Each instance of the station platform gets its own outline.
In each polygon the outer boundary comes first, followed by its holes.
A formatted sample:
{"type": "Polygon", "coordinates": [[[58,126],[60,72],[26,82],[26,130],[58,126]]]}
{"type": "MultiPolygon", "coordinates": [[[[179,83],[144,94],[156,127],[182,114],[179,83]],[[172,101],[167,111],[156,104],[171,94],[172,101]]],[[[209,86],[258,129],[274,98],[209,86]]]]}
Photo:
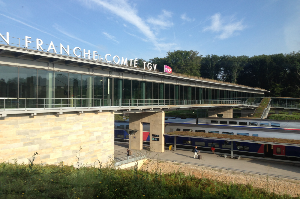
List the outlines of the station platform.
{"type": "MultiPolygon", "coordinates": [[[[151,159],[155,159],[163,161],[167,161],[185,164],[201,166],[213,168],[218,169],[230,170],[236,172],[248,173],[252,174],[263,175],[281,178],[291,179],[296,180],[300,180],[300,162],[296,163],[280,162],[272,160],[258,159],[249,157],[243,157],[239,159],[224,158],[217,154],[214,154],[201,151],[202,159],[194,159],[194,153],[190,150],[181,149],[179,148],[175,151],[171,151],[166,147],[164,153],[150,152],[149,149],[149,145],[144,145],[144,149],[141,151],[135,151],[137,152],[141,152],[151,159]]],[[[127,142],[115,142],[114,149],[115,153],[115,157],[119,157],[126,156],[126,151],[129,145],[127,142]]]]}

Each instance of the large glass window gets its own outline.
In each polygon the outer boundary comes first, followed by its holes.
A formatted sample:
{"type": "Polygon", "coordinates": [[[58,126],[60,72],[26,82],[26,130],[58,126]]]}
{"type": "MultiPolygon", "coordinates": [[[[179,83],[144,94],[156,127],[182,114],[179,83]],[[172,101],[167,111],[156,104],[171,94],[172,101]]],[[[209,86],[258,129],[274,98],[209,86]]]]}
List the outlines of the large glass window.
{"type": "Polygon", "coordinates": [[[191,100],[196,100],[196,87],[191,87],[191,93],[192,91],[191,96],[191,100]]]}
{"type": "Polygon", "coordinates": [[[18,96],[18,68],[16,67],[0,66],[1,73],[0,74],[0,97],[13,98],[17,98],[18,96]]]}
{"type": "Polygon", "coordinates": [[[94,106],[102,106],[103,104],[103,77],[97,76],[95,77],[94,78],[94,106]]]}
{"type": "Polygon", "coordinates": [[[61,99],[64,98],[68,98],[68,73],[62,72],[56,72],[54,73],[55,91],[55,103],[56,107],[61,107],[68,106],[68,99],[61,99]]]}
{"type": "Polygon", "coordinates": [[[188,104],[192,103],[190,102],[192,98],[192,87],[186,87],[186,99],[188,100],[188,104]]]}
{"type": "Polygon", "coordinates": [[[179,104],[179,94],[180,88],[179,90],[179,85],[175,85],[175,91],[174,89],[175,94],[174,95],[175,99],[175,103],[176,105],[179,104]]]}
{"type": "Polygon", "coordinates": [[[19,108],[26,108],[24,107],[30,108],[37,108],[37,83],[37,69],[23,68],[19,68],[19,108]]]}
{"type": "Polygon", "coordinates": [[[92,90],[93,86],[92,76],[86,75],[82,75],[82,98],[86,98],[87,99],[82,99],[82,106],[86,107],[90,107],[93,106],[92,101],[93,96],[92,94],[93,88],[92,90]]]}
{"type": "Polygon", "coordinates": [[[180,101],[183,101],[184,99],[184,86],[180,86],[182,85],[178,86],[180,87],[179,96],[180,94],[180,101]]]}
{"type": "Polygon", "coordinates": [[[122,104],[123,94],[123,79],[115,78],[114,79],[114,102],[115,100],[114,105],[118,105],[117,106],[122,104]]]}
{"type": "Polygon", "coordinates": [[[170,99],[174,99],[174,86],[172,83],[170,86],[170,99]]]}
{"type": "Polygon", "coordinates": [[[166,100],[170,99],[170,85],[169,84],[165,84],[165,99],[168,99],[166,100]]]}
{"type": "Polygon", "coordinates": [[[126,79],[124,79],[124,95],[123,95],[125,100],[124,101],[125,104],[123,105],[128,106],[129,102],[129,101],[131,98],[131,93],[132,95],[131,90],[131,82],[133,81],[126,79]]]}
{"type": "Polygon", "coordinates": [[[54,89],[53,78],[54,72],[52,71],[42,70],[38,70],[38,99],[38,107],[41,108],[51,108],[53,103],[54,103],[54,92],[53,87],[54,89]]]}
{"type": "Polygon", "coordinates": [[[157,83],[153,83],[153,99],[157,100],[155,102],[155,103],[159,103],[157,101],[158,98],[159,100],[159,89],[158,88],[159,84],[157,83]]]}
{"type": "MultiPolygon", "coordinates": [[[[16,67],[0,66],[0,97],[7,98],[17,98],[18,96],[18,68],[16,67]]],[[[6,99],[5,102],[5,107],[8,108],[18,108],[18,100],[16,99],[6,99]]],[[[2,98],[0,101],[0,107],[3,108],[4,106],[4,101],[2,98]]]]}
{"type": "Polygon", "coordinates": [[[105,77],[103,77],[104,91],[104,98],[103,100],[104,106],[108,106],[112,105],[111,101],[112,89],[112,85],[111,81],[112,82],[111,78],[105,77]]]}
{"type": "Polygon", "coordinates": [[[140,82],[136,80],[132,80],[132,93],[133,91],[132,95],[132,99],[140,99],[141,94],[140,83],[140,82]]]}
{"type": "Polygon", "coordinates": [[[159,85],[159,99],[164,99],[164,85],[165,84],[161,83],[159,85]]]}
{"type": "Polygon", "coordinates": [[[77,99],[80,98],[81,98],[81,86],[82,88],[81,74],[76,74],[70,73],[69,76],[69,94],[68,94],[70,99],[69,100],[69,106],[72,107],[80,107],[81,105],[81,99],[77,99]]]}

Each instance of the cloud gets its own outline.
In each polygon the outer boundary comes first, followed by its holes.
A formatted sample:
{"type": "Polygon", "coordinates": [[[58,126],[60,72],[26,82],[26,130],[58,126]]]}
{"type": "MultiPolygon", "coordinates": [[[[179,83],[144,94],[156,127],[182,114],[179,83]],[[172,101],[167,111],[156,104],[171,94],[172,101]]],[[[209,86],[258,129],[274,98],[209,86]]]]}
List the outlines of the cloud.
{"type": "Polygon", "coordinates": [[[24,22],[19,20],[6,15],[0,13],[0,15],[12,20],[19,23],[31,28],[39,31],[46,34],[56,38],[59,39],[61,39],[47,32],[35,27],[24,22]]]}
{"type": "Polygon", "coordinates": [[[186,16],[185,12],[184,14],[181,15],[181,19],[184,21],[189,22],[195,21],[194,17],[193,19],[192,19],[186,16]]]}
{"type": "Polygon", "coordinates": [[[131,36],[135,37],[145,42],[148,42],[148,40],[142,38],[137,36],[137,35],[130,33],[126,31],[124,32],[131,36]]]}
{"type": "Polygon", "coordinates": [[[115,42],[115,43],[119,43],[120,42],[116,40],[115,37],[105,32],[102,33],[109,39],[115,42]]]}
{"type": "Polygon", "coordinates": [[[151,17],[147,19],[147,22],[153,25],[158,28],[165,29],[173,26],[173,23],[167,19],[172,17],[172,13],[168,11],[164,10],[162,10],[162,14],[160,15],[156,18],[151,17]]]}
{"type": "Polygon", "coordinates": [[[100,47],[95,45],[91,43],[81,39],[66,31],[60,26],[58,24],[54,24],[53,26],[56,30],[65,35],[73,39],[77,40],[81,42],[97,48],[101,48],[100,47]]]}
{"type": "Polygon", "coordinates": [[[234,35],[237,31],[241,31],[245,29],[247,27],[241,23],[244,21],[233,22],[233,19],[232,19],[228,22],[223,22],[226,21],[221,19],[221,14],[219,13],[217,13],[211,17],[211,25],[208,27],[206,27],[202,30],[205,31],[210,31],[218,33],[220,33],[220,35],[216,36],[220,39],[225,39],[230,37],[234,35]]]}
{"type": "MultiPolygon", "coordinates": [[[[93,8],[93,6],[91,6],[91,3],[95,3],[95,4],[104,8],[112,13],[117,16],[121,18],[125,21],[133,25],[152,42],[156,49],[160,51],[163,45],[158,43],[158,41],[155,35],[151,29],[145,22],[142,18],[138,16],[138,13],[136,9],[132,6],[125,0],[112,0],[108,1],[102,0],[78,0],[81,2],[89,8],[93,8]]],[[[171,14],[170,13],[166,11],[162,13],[167,16],[171,14]]]]}

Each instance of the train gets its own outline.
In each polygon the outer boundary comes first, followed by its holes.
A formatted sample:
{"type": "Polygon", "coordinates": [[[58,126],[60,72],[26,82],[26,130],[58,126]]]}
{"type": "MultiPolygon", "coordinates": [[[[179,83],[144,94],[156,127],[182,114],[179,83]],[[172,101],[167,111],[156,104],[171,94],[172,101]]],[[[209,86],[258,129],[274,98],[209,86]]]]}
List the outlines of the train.
{"type": "MultiPolygon", "coordinates": [[[[300,130],[300,121],[296,120],[278,120],[260,119],[256,119],[236,118],[198,118],[198,123],[209,124],[213,124],[234,125],[250,126],[265,127],[275,127],[287,129],[295,129],[300,130]]],[[[170,117],[166,117],[166,122],[177,123],[191,123],[195,124],[197,119],[193,118],[183,118],[185,119],[180,118],[170,117]]]]}
{"type": "MultiPolygon", "coordinates": [[[[210,123],[207,122],[198,124],[182,123],[171,123],[169,118],[165,123],[165,133],[179,131],[199,132],[238,135],[275,138],[292,139],[300,140],[300,129],[292,128],[281,128],[277,126],[260,126],[260,124],[251,126],[239,125],[234,125],[210,123]]],[[[233,141],[233,153],[239,156],[246,155],[244,156],[265,157],[279,159],[283,160],[300,161],[300,145],[287,144],[265,143],[254,142],[249,140],[242,141],[233,141]]],[[[214,145],[217,153],[228,154],[231,152],[231,142],[220,139],[185,136],[177,136],[176,141],[176,147],[188,149],[192,150],[196,145],[200,150],[209,151],[212,145],[214,145]]],[[[128,122],[115,122],[115,141],[129,141],[129,135],[126,130],[130,128],[128,122]]],[[[144,144],[150,144],[150,127],[148,124],[144,124],[143,131],[143,138],[144,144]]],[[[165,141],[165,146],[174,145],[174,137],[166,134],[164,135],[165,141]]]]}

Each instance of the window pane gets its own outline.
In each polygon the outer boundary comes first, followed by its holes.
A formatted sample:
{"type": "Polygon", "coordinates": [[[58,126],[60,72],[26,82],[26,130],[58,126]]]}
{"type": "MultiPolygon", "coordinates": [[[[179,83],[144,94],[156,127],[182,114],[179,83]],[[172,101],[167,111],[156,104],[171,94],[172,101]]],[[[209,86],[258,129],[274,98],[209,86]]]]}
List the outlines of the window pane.
{"type": "MultiPolygon", "coordinates": [[[[158,99],[159,98],[158,95],[158,91],[159,91],[158,87],[158,83],[153,83],[153,99],[158,99]]],[[[156,102],[157,104],[157,101],[156,102]]]]}
{"type": "Polygon", "coordinates": [[[111,78],[105,77],[103,77],[104,89],[104,106],[110,106],[111,104],[111,89],[112,87],[111,82],[112,82],[111,78]]]}
{"type": "Polygon", "coordinates": [[[55,98],[68,98],[68,73],[60,72],[56,72],[54,73],[55,81],[55,98]]]}
{"type": "Polygon", "coordinates": [[[68,98],[68,73],[60,72],[54,72],[55,86],[54,85],[55,90],[55,94],[54,107],[64,107],[69,106],[68,101],[68,99],[61,99],[62,98],[68,98]],[[61,98],[60,99],[56,99],[59,98],[61,98]]]}
{"type": "Polygon", "coordinates": [[[94,106],[98,106],[103,105],[103,77],[97,76],[95,77],[94,78],[94,106]]]}
{"type": "Polygon", "coordinates": [[[165,99],[170,99],[170,85],[169,84],[165,84],[165,99]]]}
{"type": "Polygon", "coordinates": [[[36,100],[37,95],[36,90],[37,92],[37,80],[36,82],[37,74],[37,69],[21,68],[19,68],[19,98],[29,98],[27,99],[19,99],[19,107],[21,108],[28,107],[35,108],[37,105],[37,98],[36,100]]]}
{"type": "MultiPolygon", "coordinates": [[[[0,97],[9,98],[17,98],[18,90],[18,68],[16,67],[0,66],[0,97]]],[[[18,108],[18,103],[17,99],[6,99],[5,102],[5,107],[8,108],[18,108]]],[[[1,99],[0,102],[0,108],[3,108],[4,106],[4,99],[1,99]]]]}
{"type": "Polygon", "coordinates": [[[125,79],[124,82],[124,99],[128,99],[127,100],[131,99],[131,80],[125,79]]]}
{"type": "Polygon", "coordinates": [[[174,99],[174,86],[172,83],[170,86],[170,99],[174,99]]]}
{"type": "Polygon", "coordinates": [[[92,90],[93,86],[92,81],[92,76],[86,75],[82,75],[82,98],[86,98],[88,99],[83,99],[82,104],[82,106],[89,107],[93,106],[92,105],[92,90]]]}
{"type": "Polygon", "coordinates": [[[17,98],[18,86],[18,68],[16,67],[0,66],[1,73],[0,74],[0,97],[15,98],[17,98]]]}

